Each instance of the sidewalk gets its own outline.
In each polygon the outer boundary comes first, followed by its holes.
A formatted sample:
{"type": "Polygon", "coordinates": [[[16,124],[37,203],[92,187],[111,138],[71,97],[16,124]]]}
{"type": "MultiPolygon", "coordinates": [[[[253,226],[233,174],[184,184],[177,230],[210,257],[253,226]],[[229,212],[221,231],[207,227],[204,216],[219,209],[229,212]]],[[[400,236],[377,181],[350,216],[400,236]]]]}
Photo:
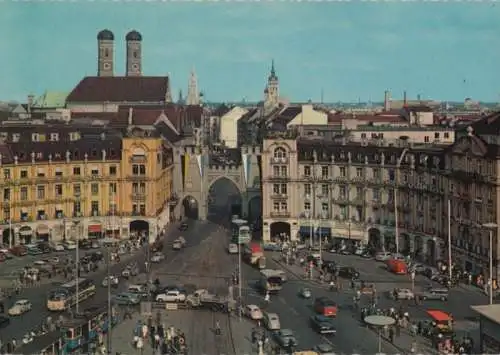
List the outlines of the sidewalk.
{"type": "Polygon", "coordinates": [[[232,340],[234,345],[235,355],[253,355],[258,354],[258,347],[252,344],[251,335],[252,330],[255,325],[243,316],[241,320],[236,316],[231,316],[229,321],[231,330],[231,334],[232,340]]]}

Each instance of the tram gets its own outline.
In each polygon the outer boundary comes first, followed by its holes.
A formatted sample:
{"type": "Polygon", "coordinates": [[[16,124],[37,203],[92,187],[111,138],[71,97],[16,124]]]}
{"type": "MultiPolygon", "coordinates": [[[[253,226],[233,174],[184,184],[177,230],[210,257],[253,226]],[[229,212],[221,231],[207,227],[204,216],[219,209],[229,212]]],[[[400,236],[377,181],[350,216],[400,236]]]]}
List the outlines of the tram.
{"type": "Polygon", "coordinates": [[[31,343],[25,344],[13,351],[14,354],[22,354],[57,355],[65,355],[63,340],[60,331],[57,330],[43,335],[37,336],[31,343]]]}
{"type": "MultiPolygon", "coordinates": [[[[71,353],[80,348],[99,341],[99,337],[101,337],[108,332],[109,328],[108,313],[107,307],[94,307],[86,309],[83,314],[77,316],[73,319],[63,323],[61,328],[61,332],[64,345],[64,349],[66,353],[71,353]]],[[[112,309],[111,323],[111,327],[113,327],[117,324],[118,320],[116,313],[112,309]]]]}

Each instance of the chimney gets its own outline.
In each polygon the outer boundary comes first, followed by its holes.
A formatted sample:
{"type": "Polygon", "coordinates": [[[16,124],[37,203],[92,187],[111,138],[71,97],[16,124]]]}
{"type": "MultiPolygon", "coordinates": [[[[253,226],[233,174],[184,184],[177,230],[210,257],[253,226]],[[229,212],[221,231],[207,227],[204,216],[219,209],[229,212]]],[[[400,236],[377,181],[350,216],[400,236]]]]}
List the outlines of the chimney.
{"type": "Polygon", "coordinates": [[[408,106],[407,97],[407,93],[408,92],[404,91],[403,96],[403,106],[406,107],[408,106]]]}
{"type": "Polygon", "coordinates": [[[390,104],[391,98],[391,96],[390,91],[386,90],[384,94],[384,111],[390,111],[391,107],[391,102],[390,104]]]}
{"type": "Polygon", "coordinates": [[[128,124],[130,127],[133,123],[133,108],[131,107],[129,108],[128,119],[128,124]]]}

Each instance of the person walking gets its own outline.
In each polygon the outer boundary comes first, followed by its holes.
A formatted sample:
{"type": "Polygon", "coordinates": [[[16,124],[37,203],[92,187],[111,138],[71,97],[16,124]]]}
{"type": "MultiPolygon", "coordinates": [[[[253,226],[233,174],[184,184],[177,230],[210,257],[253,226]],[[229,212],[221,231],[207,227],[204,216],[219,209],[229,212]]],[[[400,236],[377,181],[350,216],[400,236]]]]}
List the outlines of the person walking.
{"type": "Polygon", "coordinates": [[[221,335],[221,330],[219,321],[217,320],[215,324],[215,334],[217,335],[221,335]]]}

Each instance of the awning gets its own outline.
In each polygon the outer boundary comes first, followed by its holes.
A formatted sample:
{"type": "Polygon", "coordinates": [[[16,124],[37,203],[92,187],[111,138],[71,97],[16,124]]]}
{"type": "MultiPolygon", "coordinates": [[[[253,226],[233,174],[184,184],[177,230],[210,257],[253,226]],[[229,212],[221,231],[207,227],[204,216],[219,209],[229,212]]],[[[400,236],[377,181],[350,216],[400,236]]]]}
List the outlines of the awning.
{"type": "Polygon", "coordinates": [[[438,310],[428,310],[427,312],[429,316],[435,320],[437,322],[442,322],[451,320],[451,318],[449,314],[445,312],[438,310]]]}
{"type": "Polygon", "coordinates": [[[100,233],[102,230],[102,225],[100,224],[94,223],[96,224],[89,224],[88,227],[88,232],[91,233],[100,233]]]}
{"type": "Polygon", "coordinates": [[[41,225],[38,225],[36,230],[37,234],[49,234],[49,228],[48,226],[44,224],[39,224],[41,225]]]}
{"type": "Polygon", "coordinates": [[[320,227],[316,230],[316,234],[322,237],[331,237],[332,233],[331,233],[332,231],[330,227],[320,227]]]}
{"type": "Polygon", "coordinates": [[[19,234],[23,236],[27,236],[32,235],[33,232],[31,227],[27,226],[22,226],[19,230],[19,234]]]}
{"type": "Polygon", "coordinates": [[[299,229],[299,233],[303,236],[310,236],[311,234],[311,230],[314,229],[309,226],[300,226],[299,229]]]}

